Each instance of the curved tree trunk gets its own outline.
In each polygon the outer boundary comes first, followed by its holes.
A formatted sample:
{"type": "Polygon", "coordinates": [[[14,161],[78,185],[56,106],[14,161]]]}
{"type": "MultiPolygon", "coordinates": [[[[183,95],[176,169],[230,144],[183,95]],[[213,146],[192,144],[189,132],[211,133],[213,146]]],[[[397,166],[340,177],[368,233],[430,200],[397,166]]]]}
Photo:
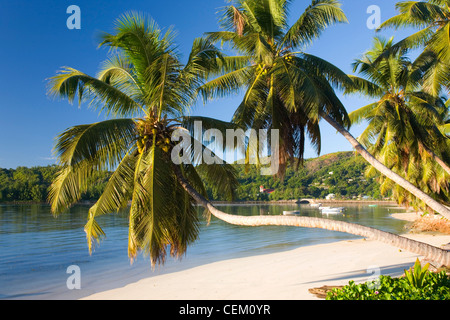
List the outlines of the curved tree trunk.
{"type": "Polygon", "coordinates": [[[435,200],[399,175],[392,171],[380,162],[365,149],[348,131],[321,110],[320,116],[330,124],[347,139],[360,155],[376,169],[381,173],[423,201],[426,205],[446,218],[450,220],[450,210],[445,206],[435,200]]]}
{"type": "Polygon", "coordinates": [[[186,180],[179,171],[176,171],[179,182],[188,193],[201,205],[217,218],[234,225],[247,226],[291,226],[311,228],[317,228],[348,233],[383,242],[402,249],[424,256],[428,259],[437,263],[443,266],[450,266],[450,252],[446,250],[391,233],[368,227],[346,222],[319,218],[296,216],[241,216],[228,214],[221,211],[216,208],[193,188],[186,180]]]}

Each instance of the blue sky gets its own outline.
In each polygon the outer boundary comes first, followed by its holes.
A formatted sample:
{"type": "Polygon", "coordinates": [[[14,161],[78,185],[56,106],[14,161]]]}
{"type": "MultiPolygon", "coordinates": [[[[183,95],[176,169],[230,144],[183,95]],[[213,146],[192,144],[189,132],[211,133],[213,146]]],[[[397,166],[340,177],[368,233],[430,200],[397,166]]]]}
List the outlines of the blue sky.
{"type": "MultiPolygon", "coordinates": [[[[65,101],[54,101],[46,95],[46,79],[52,76],[63,66],[70,66],[91,75],[95,75],[101,62],[107,57],[107,49],[98,49],[96,37],[99,31],[112,31],[114,21],[123,13],[131,10],[149,13],[163,29],[172,25],[178,32],[177,42],[182,55],[186,58],[194,38],[202,36],[203,32],[219,30],[217,10],[228,3],[224,0],[194,0],[136,1],[112,0],[108,1],[62,0],[25,1],[21,0],[0,0],[0,39],[2,46],[0,53],[0,161],[0,168],[31,167],[56,163],[52,153],[55,136],[70,126],[100,121],[105,118],[86,106],[70,105],[65,101]],[[69,16],[66,11],[70,5],[78,5],[81,10],[81,30],[69,30],[65,24],[69,16]]],[[[350,23],[330,27],[307,51],[331,62],[346,72],[351,74],[351,62],[370,47],[375,31],[367,28],[366,22],[370,15],[366,12],[369,6],[376,5],[381,8],[382,21],[396,14],[394,0],[341,0],[350,23]]],[[[237,96],[212,102],[206,105],[200,104],[193,109],[192,114],[208,116],[229,121],[241,97],[237,96]]],[[[321,126],[323,140],[322,153],[351,150],[349,143],[324,122],[321,126]]],[[[342,97],[348,113],[369,102],[360,96],[342,97]]],[[[290,19],[295,21],[311,1],[295,0],[291,6],[290,19]]],[[[400,39],[408,33],[390,30],[382,34],[400,39]]],[[[356,136],[363,130],[361,126],[352,128],[352,134],[356,136]]],[[[312,148],[308,148],[305,157],[316,157],[312,148]]]]}

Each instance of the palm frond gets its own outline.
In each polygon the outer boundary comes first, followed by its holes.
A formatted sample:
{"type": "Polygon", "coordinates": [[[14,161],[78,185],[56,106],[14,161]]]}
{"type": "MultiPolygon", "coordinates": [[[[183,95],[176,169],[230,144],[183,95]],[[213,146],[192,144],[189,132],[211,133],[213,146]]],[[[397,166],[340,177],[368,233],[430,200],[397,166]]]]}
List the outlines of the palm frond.
{"type": "Polygon", "coordinates": [[[101,67],[96,78],[116,88],[137,102],[142,106],[143,102],[144,90],[141,83],[138,82],[139,80],[133,67],[126,57],[117,53],[102,63],[101,67]]]}
{"type": "Polygon", "coordinates": [[[198,92],[202,95],[204,102],[217,97],[223,97],[232,93],[239,92],[248,81],[251,74],[250,72],[252,67],[247,66],[225,74],[214,79],[209,81],[198,88],[198,92]]]}
{"type": "Polygon", "coordinates": [[[344,93],[346,94],[355,93],[360,93],[368,97],[377,98],[381,97],[384,93],[383,88],[380,87],[375,83],[369,80],[359,77],[353,75],[349,75],[349,77],[352,81],[354,86],[350,86],[346,88],[344,93]]]}
{"type": "Polygon", "coordinates": [[[434,22],[438,18],[442,20],[445,19],[445,14],[442,9],[440,5],[431,2],[434,1],[405,1],[396,3],[396,7],[400,14],[389,19],[380,25],[380,29],[389,27],[397,29],[401,27],[412,27],[416,28],[425,27],[434,22]]]}
{"type": "Polygon", "coordinates": [[[199,140],[201,139],[205,131],[213,129],[219,130],[225,137],[227,130],[235,130],[239,129],[238,125],[234,123],[220,120],[208,117],[200,116],[189,116],[181,118],[181,126],[189,131],[190,135],[194,137],[199,140]],[[199,129],[200,132],[194,132],[199,129]],[[202,136],[198,136],[198,134],[202,135],[202,136]]]}
{"type": "Polygon", "coordinates": [[[137,115],[143,111],[143,107],[129,96],[117,88],[105,82],[87,75],[73,68],[67,67],[59,71],[57,75],[49,79],[49,95],[54,97],[65,98],[71,103],[78,97],[78,101],[81,105],[82,101],[90,100],[90,106],[103,112],[107,115],[122,116],[137,115]]]}
{"type": "Polygon", "coordinates": [[[358,124],[362,122],[364,120],[369,118],[369,116],[377,106],[379,102],[375,102],[367,105],[356,110],[350,113],[349,116],[350,120],[352,124],[358,124]]]}
{"type": "Polygon", "coordinates": [[[91,255],[94,248],[95,242],[100,243],[100,241],[106,234],[95,219],[94,217],[89,217],[88,221],[84,227],[84,230],[86,234],[89,252],[91,255]]]}
{"type": "Polygon", "coordinates": [[[377,59],[372,62],[376,64],[382,59],[388,58],[390,56],[394,56],[410,50],[416,49],[425,46],[432,37],[434,32],[434,27],[430,26],[418,31],[394,44],[385,50],[377,59]]]}
{"type": "Polygon", "coordinates": [[[88,161],[98,170],[103,170],[112,169],[122,158],[127,152],[135,138],[135,121],[131,119],[113,119],[86,125],[80,125],[72,127],[66,130],[58,136],[54,151],[62,165],[69,166],[76,166],[79,162],[88,161]]]}
{"type": "Polygon", "coordinates": [[[48,201],[50,202],[53,215],[57,216],[81,199],[82,194],[87,190],[87,185],[89,177],[92,175],[93,171],[91,166],[85,162],[74,167],[72,166],[66,166],[61,169],[52,183],[49,188],[48,197],[48,201]]]}
{"type": "Polygon", "coordinates": [[[304,12],[286,33],[282,42],[284,46],[292,48],[304,47],[312,43],[312,41],[318,38],[327,27],[333,24],[348,22],[339,2],[334,0],[313,0],[310,6],[308,6],[304,12]]]}
{"type": "Polygon", "coordinates": [[[135,168],[137,157],[136,155],[127,154],[113,173],[108,181],[102,194],[95,204],[89,209],[89,214],[88,221],[85,228],[89,252],[91,253],[93,249],[95,241],[99,242],[100,238],[106,235],[96,221],[95,218],[101,215],[108,214],[123,208],[125,208],[131,198],[131,192],[133,189],[135,168]]]}
{"type": "Polygon", "coordinates": [[[450,61],[450,21],[446,25],[436,31],[433,35],[428,44],[428,48],[437,54],[438,57],[441,61],[448,62],[450,61]]]}
{"type": "Polygon", "coordinates": [[[221,164],[202,164],[196,167],[196,169],[199,174],[204,180],[208,184],[212,187],[214,191],[222,196],[228,201],[234,201],[236,198],[236,190],[239,184],[236,170],[232,165],[225,163],[221,164]]]}
{"type": "Polygon", "coordinates": [[[173,40],[176,34],[171,27],[164,33],[150,16],[136,12],[127,12],[116,20],[115,30],[115,34],[103,33],[100,36],[100,46],[108,46],[115,50],[120,49],[128,58],[136,70],[139,77],[143,76],[148,67],[163,54],[168,53],[175,55],[175,48],[173,44],[173,40]]]}
{"type": "Polygon", "coordinates": [[[353,83],[347,74],[342,71],[342,70],[331,63],[317,56],[305,53],[303,53],[299,56],[310,66],[309,70],[314,70],[316,75],[324,76],[327,81],[335,88],[339,89],[352,87],[353,83]]]}

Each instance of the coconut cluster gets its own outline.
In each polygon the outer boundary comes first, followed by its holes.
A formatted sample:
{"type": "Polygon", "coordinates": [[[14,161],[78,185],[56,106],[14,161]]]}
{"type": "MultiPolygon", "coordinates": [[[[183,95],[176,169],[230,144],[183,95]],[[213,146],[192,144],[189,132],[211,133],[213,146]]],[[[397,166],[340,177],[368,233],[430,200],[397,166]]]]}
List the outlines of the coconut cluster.
{"type": "Polygon", "coordinates": [[[139,153],[141,153],[150,148],[153,144],[155,139],[156,146],[160,148],[165,152],[169,152],[173,146],[171,139],[172,132],[168,127],[168,122],[169,122],[166,118],[158,119],[151,117],[146,118],[137,120],[136,125],[137,137],[137,141],[136,143],[139,153]]]}

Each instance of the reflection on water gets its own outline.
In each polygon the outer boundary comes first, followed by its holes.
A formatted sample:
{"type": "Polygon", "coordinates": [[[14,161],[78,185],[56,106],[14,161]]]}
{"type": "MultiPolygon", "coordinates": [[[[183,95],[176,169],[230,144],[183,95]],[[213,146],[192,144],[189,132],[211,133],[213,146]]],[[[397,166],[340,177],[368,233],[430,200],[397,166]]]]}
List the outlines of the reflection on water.
{"type": "MultiPolygon", "coordinates": [[[[127,257],[128,223],[126,211],[97,218],[107,236],[91,256],[88,252],[85,234],[83,228],[87,220],[88,206],[81,205],[73,207],[70,211],[55,218],[51,215],[49,205],[0,205],[0,299],[72,299],[84,296],[99,290],[110,289],[111,279],[115,281],[114,286],[123,285],[133,280],[162,273],[175,271],[219,260],[280,251],[302,246],[354,238],[352,235],[324,230],[282,226],[248,227],[230,225],[213,217],[209,224],[202,218],[199,239],[189,248],[186,256],[180,262],[169,259],[165,265],[152,271],[146,258],[140,256],[137,262],[131,266],[127,257]],[[68,290],[66,286],[67,275],[66,270],[69,265],[79,265],[82,271],[82,290],[68,290]]],[[[345,215],[325,216],[330,219],[337,219],[373,227],[395,233],[402,233],[405,223],[389,217],[388,207],[381,206],[375,207],[353,205],[346,208],[345,215]]],[[[320,211],[307,205],[253,205],[221,205],[220,209],[230,214],[249,215],[281,215],[283,211],[300,210],[302,216],[322,217],[320,211]]],[[[203,216],[203,210],[199,207],[199,215],[203,216]]]]}

